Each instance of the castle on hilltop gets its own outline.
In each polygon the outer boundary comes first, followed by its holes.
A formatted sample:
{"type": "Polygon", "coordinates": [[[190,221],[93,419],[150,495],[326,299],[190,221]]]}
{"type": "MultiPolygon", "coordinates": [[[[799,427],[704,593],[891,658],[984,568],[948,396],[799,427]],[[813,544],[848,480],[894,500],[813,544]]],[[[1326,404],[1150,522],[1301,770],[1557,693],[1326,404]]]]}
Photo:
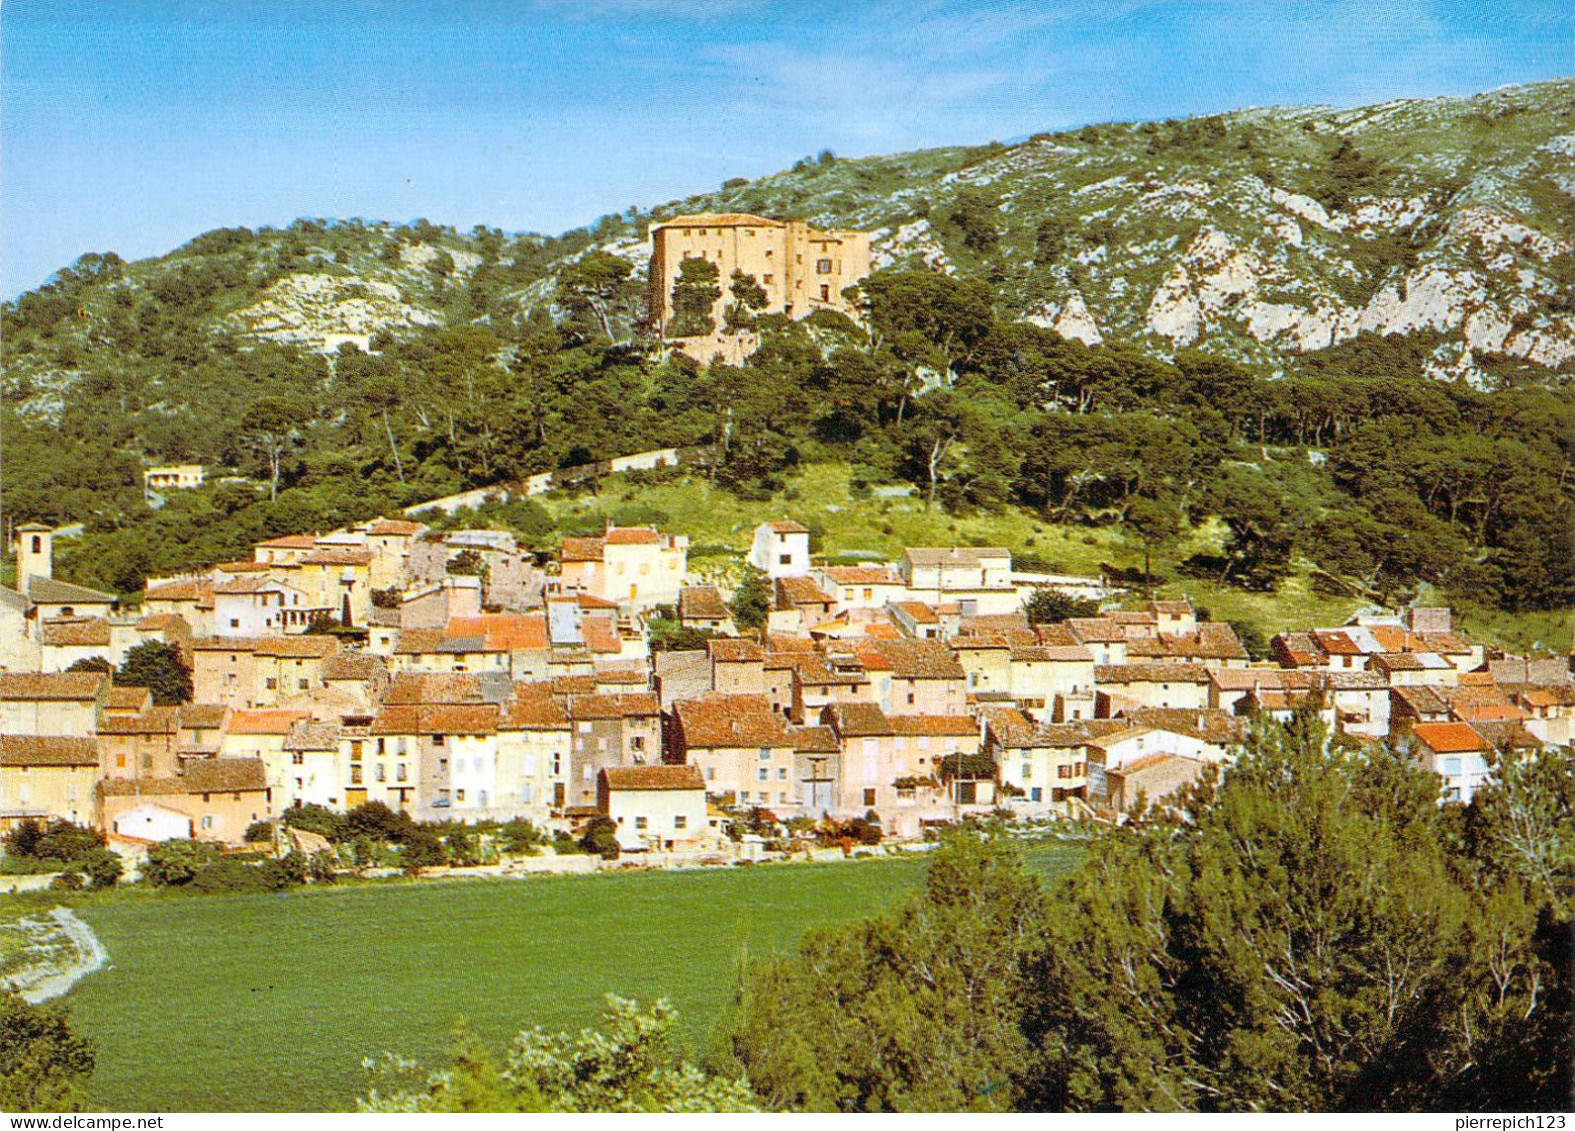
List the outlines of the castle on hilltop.
{"type": "Polygon", "coordinates": [[[719,327],[731,298],[727,289],[734,270],[752,276],[765,293],[766,302],[760,313],[781,314],[800,320],[821,309],[857,318],[857,309],[843,297],[842,291],[866,277],[871,271],[871,241],[869,233],[850,230],[817,230],[798,220],[777,220],[745,213],[682,215],[651,228],[652,255],[649,274],[649,308],[652,326],[667,328],[673,315],[673,292],[684,259],[701,258],[718,267],[718,287],[723,293],[713,306],[712,319],[719,327]]]}

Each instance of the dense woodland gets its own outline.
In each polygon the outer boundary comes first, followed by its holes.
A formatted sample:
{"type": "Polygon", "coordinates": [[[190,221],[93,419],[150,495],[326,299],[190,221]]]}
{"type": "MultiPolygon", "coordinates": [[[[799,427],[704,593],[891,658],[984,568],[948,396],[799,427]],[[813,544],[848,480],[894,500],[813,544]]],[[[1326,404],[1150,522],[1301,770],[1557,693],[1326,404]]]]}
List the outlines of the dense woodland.
{"type": "MultiPolygon", "coordinates": [[[[1299,359],[1290,375],[1272,379],[1199,351],[1160,361],[1125,346],[1090,347],[999,314],[989,283],[921,270],[881,270],[857,290],[868,329],[826,313],[800,323],[754,313],[749,279],[690,281],[728,294],[727,325],[759,327],[765,344],[744,366],[698,365],[638,332],[643,297],[627,260],[592,250],[549,279],[546,266],[586,245],[588,231],[562,241],[302,221],[284,233],[223,230],[196,239],[150,282],[113,256],[91,256],[3,311],[10,393],[0,414],[6,457],[5,508],[9,519],[86,523],[87,535],[63,551],[65,576],[131,593],[145,574],[233,558],[259,538],[353,521],[451,491],[661,445],[715,444],[710,476],[745,497],[767,497],[797,461],[847,460],[858,483],[914,482],[928,504],[954,512],[1024,506],[1057,523],[1117,525],[1143,556],[1173,549],[1187,529],[1217,515],[1226,531],[1216,553],[1195,555],[1182,568],[1251,589],[1269,590],[1304,555],[1328,591],[1394,602],[1423,582],[1513,610],[1558,608],[1575,602],[1575,408],[1566,388],[1521,374],[1493,393],[1422,378],[1426,337],[1358,339],[1299,359]],[[459,273],[448,255],[429,258],[421,285],[455,328],[423,327],[380,338],[369,355],[347,345],[331,356],[244,339],[216,317],[244,292],[298,269],[350,271],[351,248],[398,260],[402,248],[443,238],[477,248],[481,266],[459,273]],[[174,496],[156,512],[141,500],[140,466],[189,459],[248,478],[174,496]],[[78,371],[51,420],[42,377],[41,358],[78,371]],[[521,303],[521,289],[534,286],[542,302],[521,303]]],[[[555,533],[536,524],[527,539],[547,548],[555,533]]]]}

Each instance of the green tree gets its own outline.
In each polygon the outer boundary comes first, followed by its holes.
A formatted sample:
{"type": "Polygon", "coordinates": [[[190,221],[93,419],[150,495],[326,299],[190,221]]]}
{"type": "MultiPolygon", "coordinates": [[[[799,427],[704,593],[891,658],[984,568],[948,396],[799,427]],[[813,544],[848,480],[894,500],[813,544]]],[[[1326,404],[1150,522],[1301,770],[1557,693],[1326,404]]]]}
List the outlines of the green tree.
{"type": "Polygon", "coordinates": [[[753,275],[735,269],[730,278],[729,292],[732,300],[724,312],[725,327],[731,332],[756,326],[756,313],[764,308],[768,302],[767,293],[753,275]]]}
{"type": "Polygon", "coordinates": [[[761,571],[753,567],[747,567],[744,577],[737,588],[729,605],[735,623],[741,630],[756,631],[766,623],[774,597],[772,585],[768,577],[761,571]]]}
{"type": "Polygon", "coordinates": [[[984,253],[994,249],[999,239],[996,216],[998,206],[994,200],[980,188],[965,188],[959,191],[948,219],[956,226],[961,234],[964,245],[975,252],[984,253]]]}
{"type": "Polygon", "coordinates": [[[284,397],[266,397],[252,404],[240,421],[240,432],[243,442],[264,458],[270,483],[270,501],[276,501],[284,459],[300,444],[302,437],[301,422],[309,417],[309,410],[300,401],[284,397]]]}
{"type": "Polygon", "coordinates": [[[1048,585],[1036,586],[1025,603],[1024,610],[1031,625],[1061,622],[1074,617],[1093,617],[1099,614],[1099,604],[1098,600],[1079,598],[1067,592],[1048,585]]]}
{"type": "Polygon", "coordinates": [[[1027,980],[1040,946],[1046,905],[1040,887],[1009,843],[1000,838],[963,834],[948,837],[933,861],[923,895],[900,910],[843,930],[809,932],[795,957],[768,960],[742,976],[728,1049],[768,1108],[820,1111],[1009,1111],[1021,1100],[1035,1055],[1022,1022],[1027,980]]]}
{"type": "Polygon", "coordinates": [[[593,250],[565,266],[559,274],[556,291],[557,301],[574,319],[594,325],[608,341],[618,341],[614,320],[632,321],[639,294],[638,286],[632,280],[632,264],[626,259],[601,250],[593,250]]]}
{"type": "Polygon", "coordinates": [[[1152,591],[1152,555],[1174,544],[1181,531],[1181,516],[1179,506],[1174,499],[1152,497],[1141,495],[1132,500],[1123,519],[1123,528],[1130,539],[1142,548],[1145,584],[1152,591]]]}
{"type": "Polygon", "coordinates": [[[715,304],[722,294],[718,281],[721,274],[716,264],[704,259],[691,258],[682,260],[672,293],[673,316],[666,331],[672,337],[704,337],[716,329],[713,314],[715,304]]]}
{"type": "Polygon", "coordinates": [[[191,701],[193,694],[192,674],[177,647],[160,641],[145,641],[129,649],[121,666],[114,676],[114,683],[118,686],[147,688],[157,705],[173,705],[191,701]]]}
{"type": "Polygon", "coordinates": [[[1214,507],[1229,529],[1224,545],[1225,565],[1221,577],[1253,589],[1272,589],[1289,570],[1296,543],[1296,531],[1289,505],[1261,473],[1251,473],[1232,468],[1216,487],[1214,507]]]}
{"type": "Polygon", "coordinates": [[[0,991],[0,1108],[10,1112],[81,1110],[86,1098],[86,1083],[96,1064],[91,1041],[74,1033],[64,1014],[28,1004],[13,993],[0,991]]]}

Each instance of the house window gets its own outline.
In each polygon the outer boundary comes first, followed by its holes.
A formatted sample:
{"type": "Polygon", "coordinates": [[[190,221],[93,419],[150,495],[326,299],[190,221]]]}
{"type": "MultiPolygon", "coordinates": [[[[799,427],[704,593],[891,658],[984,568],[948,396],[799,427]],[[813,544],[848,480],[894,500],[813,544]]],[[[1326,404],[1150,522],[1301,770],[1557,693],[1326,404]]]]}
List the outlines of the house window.
{"type": "Polygon", "coordinates": [[[298,689],[304,691],[309,689],[310,685],[310,681],[307,679],[297,679],[298,689]]]}
{"type": "Polygon", "coordinates": [[[1458,758],[1447,758],[1443,760],[1443,772],[1445,776],[1456,776],[1460,774],[1461,770],[1461,760],[1458,758]]]}
{"type": "Polygon", "coordinates": [[[116,759],[116,764],[117,768],[125,768],[126,762],[126,758],[124,754],[117,754],[116,759]]]}
{"type": "Polygon", "coordinates": [[[768,286],[774,284],[774,275],[769,273],[763,275],[763,283],[768,286]]]}
{"type": "Polygon", "coordinates": [[[213,827],[213,817],[210,815],[204,815],[201,822],[201,827],[206,830],[211,830],[213,827]]]}
{"type": "Polygon", "coordinates": [[[1030,792],[1030,797],[1033,802],[1038,802],[1042,801],[1042,789],[1039,787],[1033,787],[1030,792]]]}
{"type": "Polygon", "coordinates": [[[830,302],[830,288],[827,284],[820,287],[820,296],[822,302],[830,302]]]}
{"type": "Polygon", "coordinates": [[[705,770],[705,776],[708,781],[714,781],[716,776],[715,766],[707,766],[705,770]]]}
{"type": "Polygon", "coordinates": [[[239,628],[239,618],[231,618],[229,624],[231,628],[239,628]]]}
{"type": "Polygon", "coordinates": [[[1073,775],[1071,765],[1062,764],[1057,766],[1057,775],[1058,779],[1070,779],[1073,775]]]}
{"type": "Polygon", "coordinates": [[[292,764],[297,766],[304,765],[304,753],[298,752],[292,753],[292,764]]]}
{"type": "Polygon", "coordinates": [[[675,815],[674,820],[674,829],[687,829],[687,817],[684,815],[675,815]]]}
{"type": "Polygon", "coordinates": [[[769,760],[771,753],[769,748],[765,747],[760,747],[758,750],[758,758],[761,760],[769,760]]]}
{"type": "Polygon", "coordinates": [[[643,751],[645,748],[645,740],[644,736],[633,736],[631,739],[631,748],[635,751],[643,751]]]}
{"type": "Polygon", "coordinates": [[[402,782],[406,780],[407,776],[407,764],[402,762],[397,764],[396,771],[396,780],[402,782]]]}
{"type": "Polygon", "coordinates": [[[870,788],[863,789],[863,804],[867,807],[873,807],[876,803],[876,789],[870,788]]]}
{"type": "Polygon", "coordinates": [[[1029,763],[1023,763],[1021,769],[1021,779],[1025,781],[1032,780],[1032,765],[1029,763]]]}
{"type": "Polygon", "coordinates": [[[462,804],[465,800],[465,790],[461,788],[455,791],[456,800],[462,804]]]}
{"type": "Polygon", "coordinates": [[[271,677],[266,679],[265,685],[268,690],[277,690],[278,682],[276,678],[271,677]]]}
{"type": "Polygon", "coordinates": [[[379,763],[376,766],[376,772],[375,777],[377,782],[386,782],[386,765],[379,763]]]}
{"type": "Polygon", "coordinates": [[[769,769],[765,767],[761,767],[758,771],[758,780],[763,782],[769,780],[769,769]]]}
{"type": "Polygon", "coordinates": [[[788,776],[788,770],[784,767],[779,767],[778,772],[778,780],[786,780],[788,776]]]}
{"type": "Polygon", "coordinates": [[[792,562],[792,557],[791,553],[779,554],[779,564],[786,565],[790,565],[792,562]]]}
{"type": "Polygon", "coordinates": [[[432,745],[439,747],[444,746],[446,742],[446,736],[442,734],[434,734],[432,737],[432,745]]]}
{"type": "Polygon", "coordinates": [[[635,819],[635,828],[638,830],[645,830],[648,825],[648,821],[646,817],[642,816],[637,816],[635,819]]]}

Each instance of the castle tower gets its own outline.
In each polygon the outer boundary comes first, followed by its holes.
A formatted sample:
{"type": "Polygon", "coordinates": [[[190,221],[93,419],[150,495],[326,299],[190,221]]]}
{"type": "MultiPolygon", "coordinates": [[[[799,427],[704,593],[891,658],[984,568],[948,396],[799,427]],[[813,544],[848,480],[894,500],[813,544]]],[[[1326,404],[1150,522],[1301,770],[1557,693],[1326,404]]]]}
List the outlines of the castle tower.
{"type": "Polygon", "coordinates": [[[31,579],[52,579],[52,533],[49,527],[36,523],[28,523],[16,528],[16,578],[17,590],[25,595],[28,591],[31,579]]]}

